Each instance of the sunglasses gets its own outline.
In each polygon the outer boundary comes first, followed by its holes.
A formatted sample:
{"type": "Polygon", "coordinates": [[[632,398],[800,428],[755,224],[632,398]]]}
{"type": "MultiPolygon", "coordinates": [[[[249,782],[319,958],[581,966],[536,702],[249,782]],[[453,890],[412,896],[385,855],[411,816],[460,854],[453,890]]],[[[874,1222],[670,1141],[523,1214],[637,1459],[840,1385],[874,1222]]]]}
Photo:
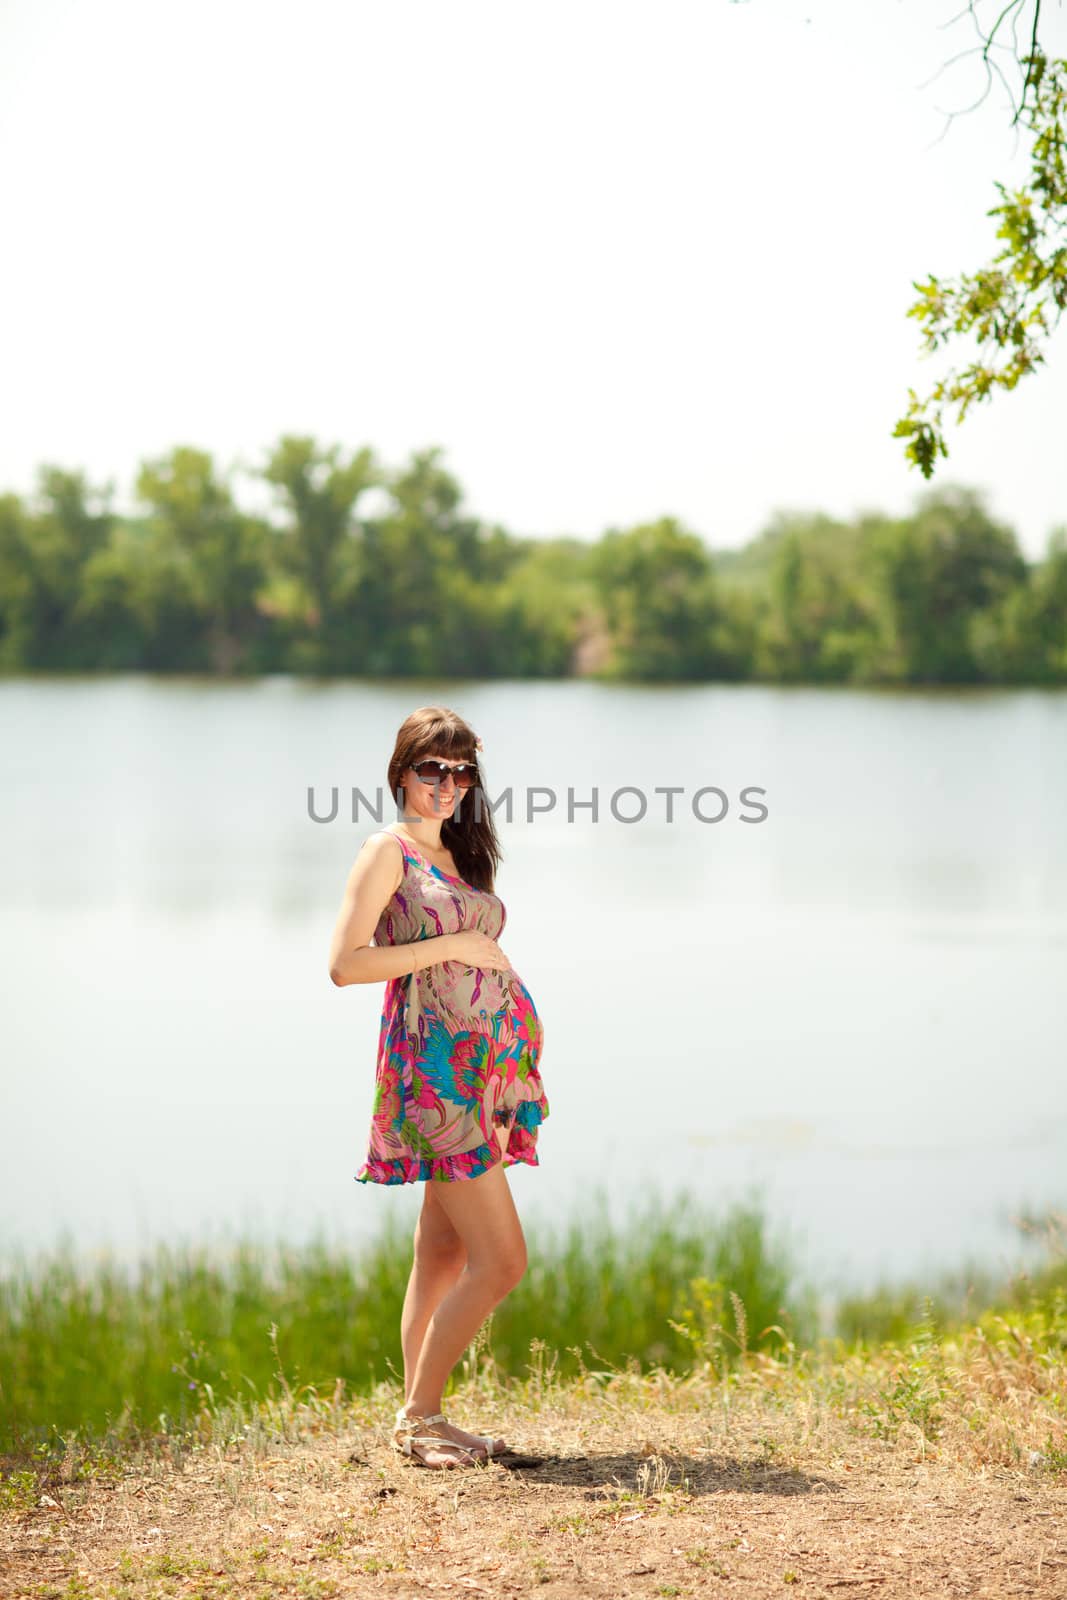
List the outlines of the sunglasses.
{"type": "Polygon", "coordinates": [[[470,789],[478,780],[478,770],[476,764],[471,762],[460,762],[453,766],[437,760],[429,759],[414,764],[412,769],[421,781],[426,784],[443,784],[447,776],[451,775],[458,789],[470,789]]]}

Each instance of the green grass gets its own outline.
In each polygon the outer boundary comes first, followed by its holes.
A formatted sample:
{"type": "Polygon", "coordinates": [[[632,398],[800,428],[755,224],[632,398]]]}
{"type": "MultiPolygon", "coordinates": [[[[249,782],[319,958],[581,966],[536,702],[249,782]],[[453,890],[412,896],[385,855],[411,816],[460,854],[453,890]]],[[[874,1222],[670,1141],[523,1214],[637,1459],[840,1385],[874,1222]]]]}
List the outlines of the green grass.
{"type": "MultiPolygon", "coordinates": [[[[412,1258],[411,1231],[390,1220],[372,1246],[355,1255],[315,1240],[303,1247],[238,1244],[230,1254],[162,1245],[131,1274],[106,1257],[86,1264],[64,1248],[33,1263],[15,1262],[0,1271],[0,1453],[25,1455],[73,1432],[89,1437],[142,1431],[182,1434],[222,1402],[282,1398],[307,1386],[318,1394],[365,1394],[403,1373],[398,1324],[412,1258]]],[[[581,1216],[554,1234],[531,1230],[529,1268],[520,1286],[496,1309],[465,1362],[484,1348],[502,1372],[525,1377],[548,1347],[557,1380],[586,1370],[729,1369],[744,1352],[812,1348],[820,1334],[816,1294],[800,1282],[787,1246],[771,1238],[761,1207],[748,1201],[717,1217],[683,1194],[666,1204],[654,1198],[613,1229],[602,1196],[593,1196],[581,1216]]],[[[1019,1304],[1067,1279],[1064,1262],[1005,1287],[975,1274],[940,1287],[886,1290],[838,1306],[837,1333],[851,1344],[897,1338],[918,1323],[941,1326],[992,1303],[1019,1304]]]]}

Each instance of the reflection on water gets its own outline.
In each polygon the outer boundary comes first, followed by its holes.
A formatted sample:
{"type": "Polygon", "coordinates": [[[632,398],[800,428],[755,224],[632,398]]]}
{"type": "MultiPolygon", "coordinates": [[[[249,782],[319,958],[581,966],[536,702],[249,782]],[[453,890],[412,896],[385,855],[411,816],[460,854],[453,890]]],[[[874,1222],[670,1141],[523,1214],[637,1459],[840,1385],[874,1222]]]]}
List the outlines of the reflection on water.
{"type": "Polygon", "coordinates": [[[396,726],[412,707],[443,698],[480,729],[490,792],[517,792],[499,886],[510,911],[504,949],[529,982],[547,1026],[543,1073],[553,1113],[541,1132],[541,1168],[509,1172],[525,1218],[560,1219],[603,1183],[620,1220],[642,1190],[693,1188],[713,1204],[759,1188],[816,1273],[856,1283],[971,1255],[997,1266],[1017,1257],[1012,1210],[1064,1202],[1067,891],[1067,692],[906,693],[730,687],[639,688],[582,684],[323,684],[277,679],[242,685],[135,678],[3,681],[0,940],[9,999],[0,1032],[5,1153],[0,1216],[6,1244],[47,1245],[63,1228],[84,1247],[254,1230],[300,1238],[321,1224],[352,1240],[374,1230],[386,1209],[414,1218],[421,1190],[366,1190],[354,1182],[369,1126],[381,986],[336,990],[325,971],[329,937],[352,856],[376,820],[311,822],[306,792],[380,788],[396,726]],[[688,798],[711,783],[735,797],[747,784],[765,789],[766,822],[700,824],[688,798]],[[640,823],[615,821],[607,801],[625,784],[649,797],[640,823]],[[526,823],[521,798],[530,784],[554,791],[558,809],[526,823]],[[566,821],[567,790],[601,804],[566,821]],[[683,790],[670,824],[659,787],[683,790]]]}

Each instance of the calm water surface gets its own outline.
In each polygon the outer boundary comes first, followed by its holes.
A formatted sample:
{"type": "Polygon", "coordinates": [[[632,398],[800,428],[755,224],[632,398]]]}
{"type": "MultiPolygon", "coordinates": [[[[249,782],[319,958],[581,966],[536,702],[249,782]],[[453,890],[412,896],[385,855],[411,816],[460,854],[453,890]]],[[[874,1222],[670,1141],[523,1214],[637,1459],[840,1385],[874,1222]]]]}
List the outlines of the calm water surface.
{"type": "Polygon", "coordinates": [[[811,1276],[830,1290],[974,1260],[999,1269],[1028,1258],[1009,1221],[1018,1211],[1067,1202],[1067,694],[1055,692],[906,693],[736,687],[637,688],[568,683],[313,683],[276,678],[245,685],[124,677],[0,682],[0,951],[2,955],[0,1248],[34,1251],[65,1235],[86,1253],[107,1245],[130,1258],[157,1239],[222,1241],[242,1231],[299,1241],[314,1232],[358,1243],[392,1210],[413,1223],[422,1189],[357,1186],[371,1111],[382,985],[335,989],[326,971],[328,944],[350,862],[375,820],[350,821],[350,788],[376,793],[398,723],[417,704],[453,703],[483,735],[489,790],[516,795],[498,886],[510,913],[502,945],[533,994],[546,1027],[542,1071],[552,1111],[540,1134],[541,1167],[508,1169],[527,1232],[567,1221],[599,1186],[619,1221],[652,1190],[681,1204],[687,1191],[716,1207],[758,1193],[811,1276]],[[711,784],[727,793],[731,810],[715,825],[692,815],[694,792],[711,784]],[[617,821],[609,799],[627,785],[648,799],[642,821],[617,821]],[[536,784],[558,796],[556,811],[525,821],[525,791],[536,784]],[[326,815],[333,785],[342,791],[337,821],[310,820],[307,789],[326,815]],[[764,789],[765,822],[738,802],[746,785],[764,789]],[[567,822],[567,790],[601,805],[567,822]],[[665,786],[682,790],[666,822],[665,786]]]}

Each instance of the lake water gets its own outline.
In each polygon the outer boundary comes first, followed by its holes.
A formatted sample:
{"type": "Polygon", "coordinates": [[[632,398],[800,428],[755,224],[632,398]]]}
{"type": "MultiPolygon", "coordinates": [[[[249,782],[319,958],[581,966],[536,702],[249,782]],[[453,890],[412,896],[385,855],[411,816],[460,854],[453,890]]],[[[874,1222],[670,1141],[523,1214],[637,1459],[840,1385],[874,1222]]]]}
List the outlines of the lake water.
{"type": "Polygon", "coordinates": [[[297,1242],[315,1232],[359,1244],[391,1211],[413,1224],[422,1189],[357,1185],[370,1120],[382,985],[335,988],[327,974],[328,944],[349,865],[374,819],[350,820],[349,791],[382,787],[396,726],[417,704],[452,703],[482,735],[489,792],[513,788],[514,820],[497,817],[506,855],[497,884],[509,910],[503,947],[533,994],[545,1025],[542,1071],[552,1112],[540,1131],[540,1167],[508,1169],[529,1237],[574,1215],[599,1188],[619,1221],[650,1192],[718,1207],[758,1194],[811,1277],[829,1291],[973,1261],[999,1270],[1029,1258],[1010,1217],[1067,1201],[1067,692],[877,692],[736,686],[648,688],[569,683],[315,683],[278,677],[241,685],[132,676],[100,679],[19,678],[0,683],[3,1015],[1,1247],[33,1252],[65,1236],[87,1253],[107,1245],[129,1259],[158,1239],[223,1241],[243,1231],[297,1242]],[[641,790],[649,809],[639,822],[616,821],[609,800],[624,785],[641,790]],[[693,815],[693,795],[707,785],[724,790],[730,811],[716,824],[693,815]],[[525,795],[535,785],[556,793],[556,811],[525,820],[525,795]],[[342,813],[329,824],[308,817],[309,786],[323,815],[337,785],[342,813]],[[764,790],[765,821],[738,802],[745,786],[764,790]],[[567,790],[601,805],[567,821],[567,790]],[[663,787],[681,789],[668,823],[663,787]]]}

